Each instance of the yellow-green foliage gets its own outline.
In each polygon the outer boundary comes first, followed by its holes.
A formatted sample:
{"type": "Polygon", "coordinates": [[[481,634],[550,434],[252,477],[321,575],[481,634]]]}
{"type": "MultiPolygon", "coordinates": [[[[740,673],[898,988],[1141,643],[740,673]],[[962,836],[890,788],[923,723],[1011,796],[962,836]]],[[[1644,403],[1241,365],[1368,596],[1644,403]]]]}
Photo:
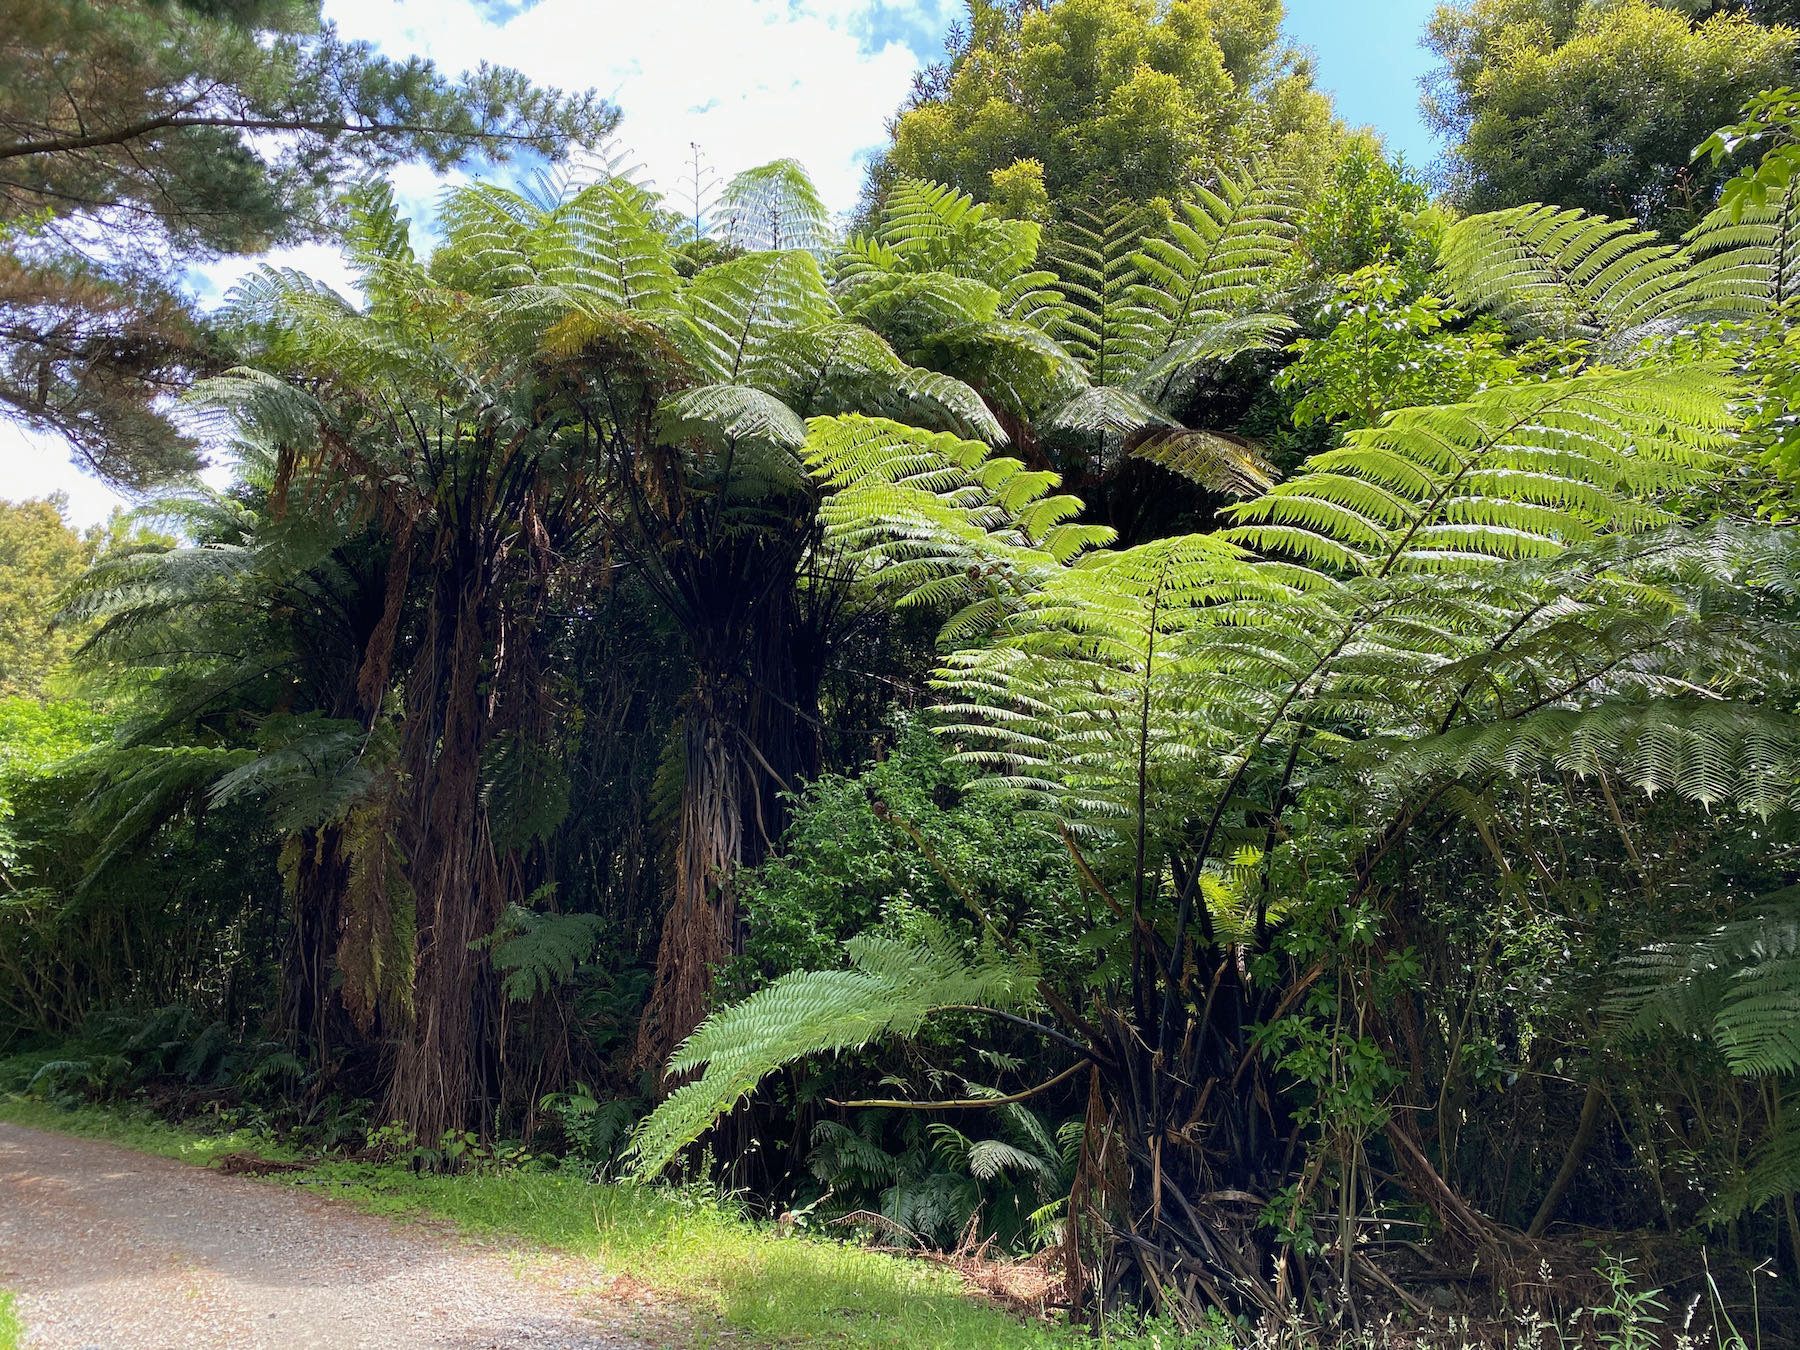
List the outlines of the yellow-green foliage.
{"type": "Polygon", "coordinates": [[[1428,28],[1427,42],[1443,60],[1443,76],[1429,105],[1443,130],[1462,143],[1455,148],[1461,171],[1453,195],[1476,211],[1507,203],[1542,201],[1620,216],[1638,215],[1659,229],[1684,228],[1708,206],[1723,172],[1690,164],[1692,148],[1733,117],[1750,94],[1791,81],[1794,29],[1762,26],[1741,12],[1721,12],[1696,25],[1688,15],[1697,7],[1637,0],[1464,0],[1440,5],[1428,28]]]}
{"type": "Polygon", "coordinates": [[[1268,152],[1296,159],[1321,158],[1333,135],[1329,104],[1282,39],[1278,0],[1180,0],[1159,6],[1148,0],[1059,0],[1042,8],[984,4],[972,6],[966,45],[944,73],[941,88],[901,113],[886,161],[892,173],[942,181],[980,197],[1016,203],[1019,160],[1040,162],[1048,202],[1060,204],[1105,185],[1138,200],[1177,197],[1189,175],[1221,159],[1268,152]]]}
{"type": "Polygon", "coordinates": [[[80,574],[92,556],[93,547],[64,523],[60,511],[63,502],[55,499],[13,503],[0,500],[0,696],[43,694],[46,681],[63,665],[76,639],[70,631],[51,628],[61,594],[80,574]]]}

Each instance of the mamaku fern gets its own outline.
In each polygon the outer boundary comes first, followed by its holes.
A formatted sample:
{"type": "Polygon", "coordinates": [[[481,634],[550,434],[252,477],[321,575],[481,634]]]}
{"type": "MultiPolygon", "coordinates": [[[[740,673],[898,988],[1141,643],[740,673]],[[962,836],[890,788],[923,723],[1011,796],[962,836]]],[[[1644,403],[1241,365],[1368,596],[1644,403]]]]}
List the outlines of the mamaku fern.
{"type": "Polygon", "coordinates": [[[1791,889],[1765,898],[1742,915],[1694,937],[1657,944],[1626,959],[1619,967],[1620,985],[1608,999],[1607,1010],[1627,1035],[1666,1030],[1711,1039],[1736,1073],[1757,1077],[1800,1071],[1800,896],[1791,889]]]}
{"type": "Polygon", "coordinates": [[[943,928],[924,921],[910,938],[864,935],[846,944],[849,969],[793,973],[709,1018],[678,1050],[668,1065],[670,1073],[699,1075],[676,1090],[640,1125],[631,1149],[636,1170],[645,1177],[658,1176],[691,1144],[775,1070],[802,1058],[857,1049],[880,1037],[910,1037],[934,1013],[960,1007],[1008,1011],[1030,1008],[1036,1001],[1035,972],[988,945],[970,956],[943,928]]]}

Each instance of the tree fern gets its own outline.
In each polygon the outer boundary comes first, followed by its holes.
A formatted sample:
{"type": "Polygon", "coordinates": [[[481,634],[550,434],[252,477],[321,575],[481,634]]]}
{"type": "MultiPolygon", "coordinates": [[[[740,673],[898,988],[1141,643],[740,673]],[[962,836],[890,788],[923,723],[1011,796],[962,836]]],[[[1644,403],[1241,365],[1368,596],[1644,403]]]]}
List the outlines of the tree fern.
{"type": "Polygon", "coordinates": [[[1748,1075],[1784,1074],[1800,1070],[1800,897],[1791,889],[1769,897],[1751,913],[1726,922],[1697,937],[1657,944],[1625,960],[1619,968],[1620,985],[1608,999],[1607,1010],[1625,1032],[1642,1034],[1664,1028],[1713,1040],[1736,1073],[1748,1075]]]}
{"type": "Polygon", "coordinates": [[[776,1069],[806,1057],[857,1049],[880,1037],[911,1037],[935,1012],[971,1004],[1003,1011],[1031,1007],[1036,997],[1036,975],[991,947],[982,947],[972,964],[959,944],[941,928],[925,922],[911,940],[867,935],[847,943],[848,970],[793,973],[709,1018],[679,1049],[668,1066],[675,1075],[699,1071],[698,1077],[675,1090],[641,1125],[631,1147],[637,1173],[652,1178],[666,1169],[675,1157],[776,1069]]]}
{"type": "Polygon", "coordinates": [[[1536,337],[1612,339],[1668,316],[1678,309],[1686,261],[1680,250],[1660,242],[1654,234],[1636,230],[1633,223],[1550,206],[1530,205],[1466,218],[1450,227],[1442,245],[1441,262],[1459,304],[1471,311],[1485,311],[1536,337]]]}

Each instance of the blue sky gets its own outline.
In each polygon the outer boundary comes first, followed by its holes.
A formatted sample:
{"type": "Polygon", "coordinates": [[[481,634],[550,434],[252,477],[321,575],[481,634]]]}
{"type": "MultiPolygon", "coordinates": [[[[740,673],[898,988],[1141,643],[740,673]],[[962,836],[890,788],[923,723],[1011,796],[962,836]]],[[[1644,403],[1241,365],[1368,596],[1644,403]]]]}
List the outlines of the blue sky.
{"type": "MultiPolygon", "coordinates": [[[[697,141],[721,176],[785,155],[807,164],[828,203],[841,210],[854,205],[866,156],[885,141],[885,126],[921,65],[941,54],[946,29],[964,10],[962,0],[325,0],[325,11],[345,37],[371,41],[391,56],[424,55],[453,72],[484,61],[515,66],[539,83],[570,89],[594,87],[625,109],[619,139],[660,189],[678,196],[683,165],[697,141]]],[[[1436,0],[1288,0],[1288,33],[1315,54],[1317,83],[1335,94],[1340,115],[1354,125],[1373,125],[1418,168],[1438,154],[1418,114],[1418,80],[1429,64],[1418,40],[1436,0]]],[[[125,499],[72,467],[61,443],[0,422],[0,495],[17,499],[66,490],[73,524],[96,523],[125,499]]],[[[307,245],[274,258],[341,287],[349,282],[341,261],[327,245],[307,245]]],[[[403,166],[393,177],[403,200],[426,215],[443,182],[420,168],[403,166]]],[[[199,293],[217,297],[255,264],[233,259],[196,276],[199,293]]],[[[222,465],[208,476],[221,483],[230,471],[222,465]]]]}
{"type": "Polygon", "coordinates": [[[1287,0],[1287,32],[1315,53],[1317,85],[1334,93],[1340,117],[1355,125],[1372,125],[1385,135],[1390,153],[1402,153],[1413,166],[1421,169],[1442,153],[1419,114],[1420,79],[1431,68],[1429,54],[1419,45],[1427,20],[1438,0],[1287,0]]]}

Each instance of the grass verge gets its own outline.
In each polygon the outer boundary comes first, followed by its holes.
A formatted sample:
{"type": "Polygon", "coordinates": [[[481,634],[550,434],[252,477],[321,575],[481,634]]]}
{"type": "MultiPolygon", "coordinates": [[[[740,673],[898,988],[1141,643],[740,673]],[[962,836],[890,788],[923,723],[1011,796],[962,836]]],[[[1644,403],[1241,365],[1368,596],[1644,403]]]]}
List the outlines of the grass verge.
{"type": "MultiPolygon", "coordinates": [[[[327,1163],[288,1178],[377,1214],[446,1220],[465,1232],[596,1260],[601,1278],[624,1277],[650,1287],[697,1315],[702,1343],[710,1330],[729,1330],[767,1345],[866,1350],[1075,1350],[1089,1342],[1069,1329],[1020,1321],[967,1295],[955,1275],[931,1264],[812,1236],[779,1234],[742,1216],[709,1192],[624,1184],[596,1185],[562,1173],[511,1172],[495,1176],[416,1176],[401,1166],[327,1163]]],[[[19,1096],[0,1096],[0,1121],[105,1140],[203,1166],[224,1152],[252,1149],[265,1156],[281,1156],[267,1141],[244,1133],[213,1135],[168,1124],[146,1113],[88,1107],[70,1111],[19,1096]]],[[[12,1349],[0,1330],[0,1350],[12,1349]]]]}
{"type": "Polygon", "coordinates": [[[11,1292],[0,1290],[0,1350],[21,1350],[23,1333],[23,1327],[16,1310],[15,1297],[11,1292]]]}

